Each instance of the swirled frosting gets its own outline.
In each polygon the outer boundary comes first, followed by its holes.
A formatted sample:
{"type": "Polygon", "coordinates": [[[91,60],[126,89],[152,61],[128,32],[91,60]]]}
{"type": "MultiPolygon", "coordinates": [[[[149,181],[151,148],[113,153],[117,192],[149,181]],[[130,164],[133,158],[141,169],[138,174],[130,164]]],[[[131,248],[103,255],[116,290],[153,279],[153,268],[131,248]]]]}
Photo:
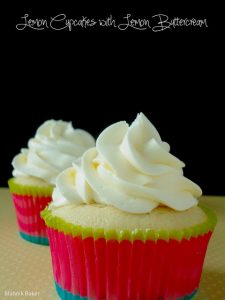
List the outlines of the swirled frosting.
{"type": "Polygon", "coordinates": [[[79,129],[74,129],[71,123],[59,120],[60,121],[52,120],[48,120],[39,127],[34,138],[31,138],[28,142],[28,148],[20,150],[22,152],[15,156],[12,162],[14,168],[13,172],[13,176],[31,176],[40,178],[51,184],[55,184],[55,179],[60,172],[73,164],[71,163],[77,160],[87,149],[93,147],[95,144],[94,138],[86,131],[79,129]]]}
{"type": "Polygon", "coordinates": [[[56,183],[56,187],[53,193],[53,206],[59,206],[71,203],[83,204],[81,203],[99,203],[116,207],[121,210],[132,213],[145,213],[149,212],[158,206],[166,206],[178,211],[182,211],[197,205],[198,202],[196,198],[201,195],[201,189],[194,183],[185,177],[182,170],[184,163],[170,153],[170,147],[167,143],[162,141],[160,136],[153,124],[147,119],[143,113],[140,113],[130,127],[125,121],[116,123],[108,127],[101,133],[96,142],[96,147],[86,151],[81,158],[80,162],[65,170],[57,177],[56,183]]]}

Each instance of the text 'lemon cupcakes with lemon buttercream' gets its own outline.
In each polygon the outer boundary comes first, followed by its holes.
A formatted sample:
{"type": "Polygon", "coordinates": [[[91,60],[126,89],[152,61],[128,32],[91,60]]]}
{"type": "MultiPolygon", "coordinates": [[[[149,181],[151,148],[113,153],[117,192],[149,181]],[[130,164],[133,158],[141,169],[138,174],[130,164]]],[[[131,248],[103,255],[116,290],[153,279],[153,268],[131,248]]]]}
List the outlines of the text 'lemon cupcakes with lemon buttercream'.
{"type": "Polygon", "coordinates": [[[96,147],[88,150],[83,154],[80,164],[76,164],[65,170],[57,177],[56,184],[53,194],[53,202],[46,208],[42,214],[47,226],[51,252],[54,277],[57,291],[61,299],[136,300],[166,300],[191,299],[197,292],[208,242],[216,223],[216,216],[209,208],[198,205],[197,197],[201,196],[201,189],[194,183],[183,176],[184,163],[171,154],[169,145],[162,141],[156,129],[143,114],[139,114],[130,127],[126,122],[118,122],[108,127],[101,133],[96,142],[96,147]]]}
{"type": "Polygon", "coordinates": [[[69,166],[89,148],[94,146],[95,142],[92,136],[86,131],[79,129],[74,129],[71,123],[62,121],[49,120],[39,127],[34,138],[30,139],[28,143],[28,148],[21,150],[21,153],[15,156],[12,162],[14,168],[13,173],[13,177],[8,182],[14,203],[19,230],[20,235],[25,239],[32,242],[40,244],[48,244],[47,234],[44,220],[40,217],[40,213],[52,199],[52,193],[56,178],[59,173],[69,166]]]}

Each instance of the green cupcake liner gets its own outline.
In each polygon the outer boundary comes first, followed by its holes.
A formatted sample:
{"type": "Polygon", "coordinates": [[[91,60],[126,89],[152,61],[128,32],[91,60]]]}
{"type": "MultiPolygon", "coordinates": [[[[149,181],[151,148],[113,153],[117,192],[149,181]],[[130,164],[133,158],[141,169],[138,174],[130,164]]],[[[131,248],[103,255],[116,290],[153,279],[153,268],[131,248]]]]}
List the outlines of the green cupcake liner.
{"type": "Polygon", "coordinates": [[[48,246],[49,244],[48,238],[47,237],[37,236],[32,236],[28,234],[24,234],[26,233],[20,231],[19,234],[21,237],[27,241],[37,244],[41,245],[45,245],[48,246]]]}
{"type": "Polygon", "coordinates": [[[179,241],[183,239],[187,239],[188,240],[192,237],[196,237],[200,235],[203,235],[208,232],[213,230],[216,224],[217,220],[216,214],[209,208],[204,205],[199,205],[204,212],[207,216],[207,220],[200,224],[187,228],[180,230],[153,230],[149,229],[143,230],[119,230],[98,228],[86,227],[71,224],[56,216],[53,216],[51,211],[47,207],[41,214],[45,222],[48,227],[53,228],[65,234],[71,234],[73,237],[80,236],[84,239],[92,236],[95,240],[100,238],[104,238],[107,240],[116,240],[120,241],[125,240],[133,241],[136,240],[140,240],[144,242],[147,240],[158,241],[156,240],[161,239],[167,241],[173,239],[179,241]]]}
{"type": "Polygon", "coordinates": [[[41,186],[27,185],[23,185],[16,182],[15,183],[15,178],[12,178],[8,180],[8,183],[11,194],[12,193],[20,195],[31,195],[36,197],[38,196],[43,197],[47,197],[52,195],[53,190],[53,186],[49,185],[50,186],[41,186]]]}

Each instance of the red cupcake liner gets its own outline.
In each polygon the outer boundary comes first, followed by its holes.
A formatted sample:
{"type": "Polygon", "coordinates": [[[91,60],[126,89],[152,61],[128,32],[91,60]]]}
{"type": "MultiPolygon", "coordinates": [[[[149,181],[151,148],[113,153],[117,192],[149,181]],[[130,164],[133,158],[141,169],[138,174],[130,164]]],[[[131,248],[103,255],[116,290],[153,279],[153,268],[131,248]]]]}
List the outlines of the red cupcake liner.
{"type": "Polygon", "coordinates": [[[107,240],[103,238],[96,239],[89,237],[84,239],[80,236],[73,237],[71,234],[65,234],[52,228],[48,228],[48,235],[51,251],[54,277],[57,285],[76,296],[85,297],[89,299],[105,300],[150,300],[167,299],[171,300],[181,298],[191,294],[198,288],[207,246],[212,233],[211,231],[197,237],[193,237],[179,241],[171,239],[167,241],[160,239],[156,241],[150,240],[143,241],[139,240],[132,241],[126,240],[120,241],[111,239],[107,240]]]}
{"type": "Polygon", "coordinates": [[[40,214],[42,210],[44,210],[47,205],[51,202],[52,198],[51,196],[41,196],[23,195],[19,195],[12,192],[12,197],[14,204],[19,231],[28,235],[32,236],[43,237],[47,237],[47,231],[45,223],[40,214]]]}

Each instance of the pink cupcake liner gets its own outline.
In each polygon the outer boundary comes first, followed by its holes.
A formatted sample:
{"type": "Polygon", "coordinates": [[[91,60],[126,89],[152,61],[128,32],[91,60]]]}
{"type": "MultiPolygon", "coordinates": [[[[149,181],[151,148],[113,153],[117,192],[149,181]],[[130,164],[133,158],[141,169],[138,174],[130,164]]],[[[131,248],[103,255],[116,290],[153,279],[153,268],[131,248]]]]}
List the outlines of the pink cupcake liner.
{"type": "Polygon", "coordinates": [[[168,299],[170,300],[188,297],[194,293],[198,288],[202,270],[207,245],[212,233],[211,231],[202,235],[179,241],[171,239],[168,241],[160,239],[156,241],[150,240],[143,241],[139,240],[132,241],[128,240],[124,240],[120,241],[111,239],[107,240],[103,238],[94,239],[93,237],[82,238],[81,236],[74,237],[70,234],[65,234],[52,228],[48,228],[48,234],[52,258],[53,271],[56,285],[76,297],[101,300],[105,299],[108,300],[149,300],[168,299]]]}
{"type": "Polygon", "coordinates": [[[12,192],[12,197],[14,204],[19,231],[25,234],[33,236],[43,237],[47,237],[47,232],[44,220],[41,217],[40,213],[49,203],[52,199],[51,196],[41,196],[23,195],[19,195],[12,192]]]}

